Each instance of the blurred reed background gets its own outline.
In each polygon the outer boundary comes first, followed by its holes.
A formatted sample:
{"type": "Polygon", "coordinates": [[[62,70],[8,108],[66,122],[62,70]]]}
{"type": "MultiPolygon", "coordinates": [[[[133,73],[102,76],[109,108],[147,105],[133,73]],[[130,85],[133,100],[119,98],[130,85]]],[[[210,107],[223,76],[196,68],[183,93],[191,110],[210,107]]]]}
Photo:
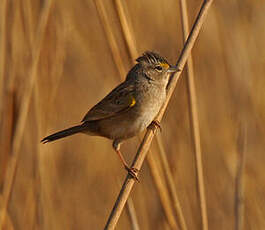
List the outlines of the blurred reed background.
{"type": "MultiPolygon", "coordinates": [[[[138,55],[147,50],[157,51],[171,62],[175,63],[183,44],[179,2],[174,0],[160,1],[147,0],[122,2],[127,21],[137,47],[133,52],[127,45],[116,1],[96,0],[79,1],[69,0],[59,1],[45,0],[1,0],[0,11],[0,126],[0,208],[7,205],[7,212],[2,225],[3,229],[102,229],[110,212],[126,174],[111,146],[111,142],[103,138],[78,135],[47,145],[40,145],[40,139],[50,133],[78,123],[86,112],[124,78],[126,73],[132,66],[132,55],[136,51],[138,55]],[[14,181],[8,173],[10,164],[14,166],[14,181]],[[10,191],[5,190],[9,185],[10,191]]],[[[209,229],[241,229],[258,230],[265,229],[265,156],[264,152],[265,114],[265,57],[264,40],[265,2],[249,0],[241,1],[230,1],[220,0],[214,2],[193,51],[195,82],[197,97],[205,190],[209,229]]],[[[194,147],[192,135],[187,77],[184,70],[162,122],[163,132],[160,134],[174,179],[178,197],[188,229],[202,229],[194,147]]],[[[181,229],[170,223],[160,192],[148,165],[144,164],[140,174],[141,183],[136,185],[131,196],[129,213],[124,211],[116,229],[133,229],[131,221],[135,216],[141,229],[181,229]]],[[[140,140],[134,138],[129,140],[121,148],[127,160],[132,161],[140,140]]],[[[191,0],[187,2],[189,20],[191,26],[202,2],[191,0]]],[[[151,150],[157,162],[159,145],[154,140],[151,150]]],[[[166,200],[171,205],[172,200],[170,195],[166,200]]],[[[167,189],[166,182],[161,183],[167,189]]]]}

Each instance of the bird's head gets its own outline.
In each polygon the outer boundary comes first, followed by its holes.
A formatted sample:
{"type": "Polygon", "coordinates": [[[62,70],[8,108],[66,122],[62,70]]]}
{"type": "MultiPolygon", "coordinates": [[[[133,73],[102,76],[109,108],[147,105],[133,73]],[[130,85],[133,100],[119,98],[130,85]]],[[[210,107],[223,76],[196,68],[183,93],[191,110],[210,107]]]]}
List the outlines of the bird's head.
{"type": "Polygon", "coordinates": [[[136,59],[140,68],[142,73],[148,78],[152,81],[161,81],[168,80],[169,73],[176,72],[177,70],[176,66],[171,66],[165,58],[154,52],[146,51],[143,55],[136,59]]]}

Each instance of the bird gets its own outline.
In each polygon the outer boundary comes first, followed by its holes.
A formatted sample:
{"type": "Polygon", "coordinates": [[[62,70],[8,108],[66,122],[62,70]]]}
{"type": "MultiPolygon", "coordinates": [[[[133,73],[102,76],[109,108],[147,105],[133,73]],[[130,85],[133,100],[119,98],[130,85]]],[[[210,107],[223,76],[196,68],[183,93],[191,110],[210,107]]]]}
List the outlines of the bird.
{"type": "Polygon", "coordinates": [[[46,143],[79,133],[83,133],[92,136],[100,136],[113,140],[112,147],[118,155],[124,167],[133,178],[137,180],[138,169],[129,167],[120,150],[122,142],[136,135],[149,127],[158,126],[160,129],[160,123],[155,119],[161,107],[166,100],[167,86],[172,72],[180,71],[174,66],[170,65],[168,61],[157,53],[152,51],[146,51],[136,59],[136,63],[128,73],[125,80],[115,88],[87,112],[80,124],[52,134],[43,138],[40,142],[46,143]]]}

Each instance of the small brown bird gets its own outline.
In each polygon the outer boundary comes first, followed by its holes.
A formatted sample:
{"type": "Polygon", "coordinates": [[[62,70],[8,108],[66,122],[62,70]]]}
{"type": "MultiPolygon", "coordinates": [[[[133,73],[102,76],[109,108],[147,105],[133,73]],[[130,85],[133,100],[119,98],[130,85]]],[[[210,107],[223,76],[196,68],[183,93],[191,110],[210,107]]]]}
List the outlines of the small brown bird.
{"type": "Polygon", "coordinates": [[[90,110],[87,113],[83,119],[81,124],[55,133],[46,137],[41,140],[42,143],[46,143],[78,133],[84,133],[88,135],[105,137],[113,140],[113,146],[124,166],[131,176],[137,179],[136,174],[137,170],[128,166],[120,151],[120,146],[123,140],[127,139],[134,136],[148,127],[152,123],[158,125],[160,124],[152,120],[154,120],[166,98],[166,89],[169,79],[169,73],[177,71],[176,67],[172,66],[162,57],[156,53],[147,51],[143,55],[136,59],[137,63],[129,72],[124,82],[123,82],[115,88],[104,98],[90,110]]]}

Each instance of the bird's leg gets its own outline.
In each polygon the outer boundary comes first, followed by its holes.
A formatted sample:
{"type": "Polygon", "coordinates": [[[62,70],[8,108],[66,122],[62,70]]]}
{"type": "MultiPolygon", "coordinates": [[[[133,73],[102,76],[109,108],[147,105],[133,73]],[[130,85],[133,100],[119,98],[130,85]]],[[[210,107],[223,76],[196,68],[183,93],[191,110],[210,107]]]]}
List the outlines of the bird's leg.
{"type": "Polygon", "coordinates": [[[162,132],[162,129],[159,121],[157,120],[153,120],[149,126],[148,125],[148,129],[151,129],[154,133],[156,130],[157,129],[161,130],[159,131],[162,132]]]}
{"type": "Polygon", "coordinates": [[[139,180],[137,176],[137,174],[139,170],[135,168],[130,168],[124,159],[122,154],[120,150],[116,150],[117,153],[119,157],[122,162],[124,167],[130,175],[131,177],[135,179],[135,180],[139,182],[139,180]]]}
{"type": "Polygon", "coordinates": [[[116,152],[118,155],[124,167],[132,178],[139,182],[139,180],[137,176],[137,174],[139,171],[138,169],[134,168],[130,168],[126,162],[120,150],[120,142],[115,140],[113,143],[113,147],[116,152]]]}

